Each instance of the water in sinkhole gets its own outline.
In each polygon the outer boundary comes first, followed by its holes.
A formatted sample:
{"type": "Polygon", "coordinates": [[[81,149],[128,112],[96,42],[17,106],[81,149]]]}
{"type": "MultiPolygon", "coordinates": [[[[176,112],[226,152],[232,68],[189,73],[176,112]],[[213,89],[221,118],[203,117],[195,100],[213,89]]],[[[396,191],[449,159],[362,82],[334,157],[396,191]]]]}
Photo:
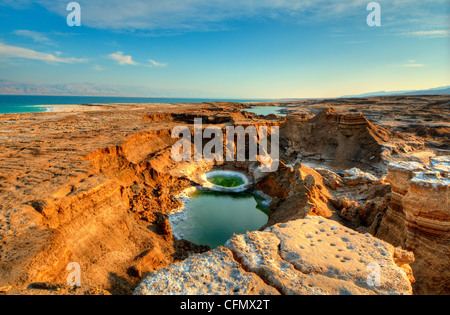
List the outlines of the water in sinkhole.
{"type": "Polygon", "coordinates": [[[236,187],[238,192],[206,190],[198,191],[190,195],[189,201],[185,203],[185,207],[182,212],[170,215],[170,219],[173,232],[176,237],[185,239],[199,245],[207,245],[212,248],[223,245],[231,238],[233,234],[244,234],[248,231],[254,231],[258,230],[267,223],[268,217],[268,207],[262,203],[266,200],[254,193],[240,192],[239,187],[245,184],[241,174],[235,175],[225,171],[226,175],[215,172],[212,176],[208,176],[208,181],[214,185],[229,188],[236,187]]]}
{"type": "Polygon", "coordinates": [[[240,176],[234,175],[229,175],[225,176],[221,175],[213,175],[209,177],[208,176],[208,181],[214,185],[215,185],[228,188],[233,188],[241,186],[245,184],[245,183],[244,179],[240,176]]]}
{"type": "Polygon", "coordinates": [[[277,106],[254,106],[251,108],[247,108],[242,111],[245,111],[250,112],[259,115],[268,116],[266,115],[274,114],[280,116],[287,116],[279,111],[285,109],[285,107],[277,106]]]}

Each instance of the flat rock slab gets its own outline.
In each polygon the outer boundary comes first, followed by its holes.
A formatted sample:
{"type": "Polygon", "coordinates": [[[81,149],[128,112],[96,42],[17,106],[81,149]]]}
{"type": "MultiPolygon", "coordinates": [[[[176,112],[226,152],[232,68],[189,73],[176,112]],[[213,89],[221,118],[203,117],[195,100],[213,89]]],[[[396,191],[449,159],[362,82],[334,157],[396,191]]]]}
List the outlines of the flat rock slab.
{"type": "Polygon", "coordinates": [[[283,293],[292,294],[315,293],[336,294],[412,294],[412,289],[406,273],[403,269],[397,266],[394,260],[395,248],[391,245],[373,237],[369,234],[360,234],[333,221],[318,217],[308,217],[304,219],[284,224],[279,224],[270,228],[262,233],[270,233],[278,238],[280,242],[278,252],[281,261],[292,265],[296,276],[296,286],[290,291],[290,283],[284,284],[281,288],[283,293]]]}
{"type": "Polygon", "coordinates": [[[249,294],[330,295],[403,294],[412,294],[412,288],[405,271],[394,263],[394,247],[367,234],[363,235],[344,227],[337,222],[318,217],[308,217],[304,219],[279,224],[262,231],[253,232],[242,235],[235,235],[222,247],[207,253],[194,256],[182,262],[174,264],[153,273],[136,289],[135,294],[176,294],[180,295],[191,294],[249,294]]]}

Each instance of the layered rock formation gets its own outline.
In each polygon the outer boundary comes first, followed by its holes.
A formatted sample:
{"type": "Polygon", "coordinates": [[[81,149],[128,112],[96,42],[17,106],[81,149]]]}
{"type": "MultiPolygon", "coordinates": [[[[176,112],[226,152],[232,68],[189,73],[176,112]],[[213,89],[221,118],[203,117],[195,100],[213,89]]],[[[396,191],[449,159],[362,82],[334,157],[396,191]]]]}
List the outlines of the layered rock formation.
{"type": "Polygon", "coordinates": [[[374,235],[378,228],[382,217],[386,211],[391,200],[391,187],[370,173],[364,172],[357,168],[344,171],[341,176],[331,171],[322,169],[316,170],[324,176],[324,181],[333,196],[331,203],[338,211],[340,216],[347,226],[351,227],[361,232],[368,232],[374,235]]]}
{"type": "Polygon", "coordinates": [[[324,217],[332,217],[335,211],[330,201],[332,197],[324,183],[321,175],[312,169],[297,162],[296,166],[282,167],[276,172],[269,175],[257,184],[256,188],[273,199],[270,206],[269,220],[265,227],[278,223],[285,222],[305,217],[306,214],[317,215],[324,217]]]}
{"type": "Polygon", "coordinates": [[[346,114],[338,113],[333,109],[328,109],[311,118],[301,115],[297,115],[293,114],[287,117],[286,122],[281,130],[281,135],[285,142],[286,146],[289,146],[293,152],[300,153],[301,158],[308,157],[314,157],[319,161],[329,161],[333,167],[344,169],[352,168],[357,164],[374,164],[381,162],[382,146],[388,140],[391,135],[390,131],[372,124],[360,114],[346,114]]]}
{"type": "Polygon", "coordinates": [[[414,252],[417,261],[411,265],[417,281],[414,288],[417,294],[450,294],[450,288],[450,215],[449,192],[450,180],[448,176],[448,157],[432,160],[431,165],[425,166],[415,163],[397,163],[389,165],[389,172],[386,180],[391,184],[393,192],[392,202],[382,221],[376,236],[393,244],[414,252]]]}
{"type": "MultiPolygon", "coordinates": [[[[182,204],[175,197],[178,192],[190,185],[188,180],[170,175],[167,170],[175,168],[170,156],[171,145],[177,140],[171,138],[171,124],[150,123],[142,118],[147,111],[155,111],[154,105],[146,106],[147,110],[117,106],[111,106],[114,111],[4,115],[0,117],[1,132],[0,141],[0,195],[2,201],[0,207],[0,286],[13,287],[10,292],[17,293],[28,292],[27,285],[38,282],[65,283],[69,272],[65,269],[70,262],[80,263],[83,284],[88,284],[106,289],[115,294],[127,294],[136,286],[143,274],[184,258],[191,252],[200,252],[206,250],[187,242],[174,240],[164,215],[182,204]],[[6,130],[15,130],[15,134],[4,136],[6,130]]],[[[168,104],[165,110],[177,110],[168,104]]]]}
{"type": "Polygon", "coordinates": [[[407,163],[393,163],[388,166],[388,174],[385,179],[391,186],[392,192],[392,199],[388,210],[383,218],[383,223],[378,230],[377,235],[383,235],[383,238],[395,246],[405,246],[406,236],[406,218],[403,210],[402,199],[407,194],[409,187],[410,180],[415,176],[415,171],[421,171],[424,169],[421,164],[412,162],[407,163]]]}
{"type": "Polygon", "coordinates": [[[318,217],[307,217],[303,219],[279,224],[260,232],[255,232],[233,236],[225,246],[204,254],[193,256],[182,262],[174,264],[150,274],[134,292],[139,295],[168,294],[287,294],[318,295],[331,294],[335,295],[368,294],[411,294],[412,290],[407,272],[396,264],[394,260],[398,258],[398,264],[405,266],[405,262],[412,259],[406,255],[397,255],[394,247],[369,235],[359,234],[332,221],[318,217]]]}

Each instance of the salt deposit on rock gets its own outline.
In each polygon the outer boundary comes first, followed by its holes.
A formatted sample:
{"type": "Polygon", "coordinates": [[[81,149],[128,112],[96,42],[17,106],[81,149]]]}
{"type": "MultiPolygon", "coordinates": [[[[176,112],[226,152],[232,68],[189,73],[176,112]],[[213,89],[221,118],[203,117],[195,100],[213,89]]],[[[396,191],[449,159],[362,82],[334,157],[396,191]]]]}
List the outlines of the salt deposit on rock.
{"type": "Polygon", "coordinates": [[[424,166],[421,164],[417,162],[391,162],[388,166],[389,169],[393,170],[397,169],[400,170],[419,171],[424,169],[424,166]]]}
{"type": "Polygon", "coordinates": [[[434,170],[443,172],[447,174],[450,173],[450,156],[441,156],[437,157],[431,158],[431,165],[434,170]]]}
{"type": "Polygon", "coordinates": [[[358,185],[370,183],[375,184],[381,184],[381,181],[375,176],[369,173],[364,172],[357,168],[353,168],[349,170],[346,170],[344,173],[345,175],[343,179],[344,183],[347,185],[353,186],[358,185]]]}

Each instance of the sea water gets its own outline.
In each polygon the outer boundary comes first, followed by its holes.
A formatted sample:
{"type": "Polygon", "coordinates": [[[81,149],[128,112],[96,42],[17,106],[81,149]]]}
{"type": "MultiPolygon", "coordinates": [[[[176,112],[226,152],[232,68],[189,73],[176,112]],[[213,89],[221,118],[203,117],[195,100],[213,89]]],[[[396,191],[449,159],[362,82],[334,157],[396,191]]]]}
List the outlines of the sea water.
{"type": "Polygon", "coordinates": [[[232,99],[214,99],[192,98],[178,98],[126,97],[101,97],[79,96],[44,96],[22,95],[0,95],[0,114],[11,113],[25,113],[44,112],[48,110],[44,105],[71,105],[94,104],[102,103],[103,104],[120,103],[124,104],[143,103],[167,103],[171,104],[178,103],[186,103],[221,102],[235,102],[239,103],[254,102],[264,102],[268,100],[254,100],[232,99]],[[35,105],[40,105],[45,107],[38,107],[35,105]]]}

